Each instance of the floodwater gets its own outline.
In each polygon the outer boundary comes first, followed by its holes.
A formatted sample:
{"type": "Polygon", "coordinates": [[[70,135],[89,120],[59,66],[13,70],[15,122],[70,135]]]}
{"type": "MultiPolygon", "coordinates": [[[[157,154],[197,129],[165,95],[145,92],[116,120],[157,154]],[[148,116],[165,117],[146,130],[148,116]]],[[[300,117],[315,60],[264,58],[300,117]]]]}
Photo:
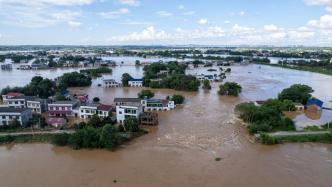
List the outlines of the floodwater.
{"type": "MultiPolygon", "coordinates": [[[[187,92],[181,92],[165,89],[154,90],[156,98],[161,98],[178,93],[185,95],[186,103],[172,111],[159,113],[159,127],[149,127],[150,133],[122,146],[116,153],[103,150],[83,150],[75,151],[65,147],[58,147],[47,144],[23,144],[0,146],[0,186],[136,186],[140,187],[151,186],[209,186],[213,187],[226,186],[255,186],[259,187],[272,186],[282,187],[287,186],[297,187],[326,186],[331,186],[332,180],[332,145],[311,143],[287,144],[271,146],[267,146],[254,143],[241,122],[233,115],[233,110],[236,104],[250,100],[259,100],[275,97],[284,88],[295,83],[308,84],[315,89],[314,95],[325,101],[332,101],[332,77],[318,74],[284,69],[266,66],[251,65],[232,67],[232,72],[227,79],[238,82],[243,86],[243,91],[239,98],[217,96],[217,92],[219,83],[213,83],[211,91],[187,92]],[[218,156],[221,161],[214,161],[218,156]]],[[[134,97],[143,88],[103,88],[97,86],[98,78],[90,88],[79,88],[71,89],[71,93],[86,93],[93,97],[100,97],[103,103],[112,104],[113,97],[134,97]]],[[[127,71],[137,76],[142,76],[142,69],[131,66],[115,67],[113,76],[120,75],[123,71],[127,71]]],[[[187,70],[187,73],[207,73],[207,68],[187,70]]]]}

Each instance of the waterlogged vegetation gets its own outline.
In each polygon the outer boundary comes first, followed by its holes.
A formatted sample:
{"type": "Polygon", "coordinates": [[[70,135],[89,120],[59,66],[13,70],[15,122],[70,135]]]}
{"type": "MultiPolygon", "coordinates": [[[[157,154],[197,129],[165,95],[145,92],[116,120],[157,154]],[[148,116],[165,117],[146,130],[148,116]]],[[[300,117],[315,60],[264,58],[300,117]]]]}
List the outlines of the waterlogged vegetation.
{"type": "Polygon", "coordinates": [[[180,64],[176,62],[170,62],[166,64],[162,63],[154,63],[144,67],[144,84],[146,87],[157,88],[167,88],[176,90],[187,91],[196,91],[198,90],[200,85],[200,81],[195,77],[191,75],[185,75],[185,73],[186,65],[180,64]]]}
{"type": "Polygon", "coordinates": [[[272,99],[267,101],[261,106],[257,106],[253,103],[243,103],[236,106],[235,110],[239,115],[242,120],[247,123],[247,127],[250,134],[255,134],[259,132],[289,131],[295,130],[295,126],[293,121],[283,115],[283,109],[292,109],[296,107],[292,106],[289,106],[289,102],[283,102],[272,99]]]}
{"type": "Polygon", "coordinates": [[[183,104],[185,100],[185,97],[182,95],[176,94],[172,96],[171,98],[172,102],[173,100],[175,104],[183,104]]]}
{"type": "Polygon", "coordinates": [[[99,148],[103,148],[111,150],[114,150],[124,142],[147,133],[147,132],[139,127],[139,123],[136,118],[130,117],[124,121],[124,125],[116,126],[110,118],[101,119],[96,115],[94,115],[89,122],[85,123],[83,122],[79,124],[75,125],[75,131],[69,134],[67,130],[62,133],[56,133],[52,134],[50,133],[23,134],[0,136],[0,144],[9,143],[21,143],[40,142],[51,143],[60,146],[69,146],[76,150],[85,148],[90,149],[99,148]]]}
{"type": "Polygon", "coordinates": [[[237,96],[241,93],[242,89],[242,88],[238,83],[234,82],[227,82],[219,86],[219,89],[218,94],[221,95],[237,96]]]}
{"type": "Polygon", "coordinates": [[[102,74],[108,74],[112,73],[112,69],[111,69],[107,67],[99,67],[101,68],[92,69],[88,69],[80,70],[80,73],[82,73],[92,77],[101,77],[102,74]]]}

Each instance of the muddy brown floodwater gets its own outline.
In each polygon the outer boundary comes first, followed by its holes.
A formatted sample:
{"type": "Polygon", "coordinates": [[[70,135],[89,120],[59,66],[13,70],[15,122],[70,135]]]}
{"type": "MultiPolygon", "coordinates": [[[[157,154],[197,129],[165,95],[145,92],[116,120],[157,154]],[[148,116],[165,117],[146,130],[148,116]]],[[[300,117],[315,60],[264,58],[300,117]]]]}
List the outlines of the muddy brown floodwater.
{"type": "MultiPolygon", "coordinates": [[[[228,186],[284,187],[289,186],[293,187],[332,186],[332,145],[311,143],[297,144],[287,144],[272,146],[266,146],[254,143],[246,130],[233,114],[233,110],[236,104],[247,100],[262,99],[276,96],[278,92],[287,86],[294,83],[305,83],[312,86],[316,90],[315,95],[327,100],[331,100],[332,86],[332,78],[322,75],[270,67],[253,66],[233,67],[229,80],[234,80],[242,84],[243,92],[239,98],[217,96],[218,83],[213,83],[212,90],[208,91],[201,90],[197,93],[179,92],[171,90],[155,90],[155,98],[162,98],[175,93],[180,93],[186,96],[186,103],[171,112],[159,112],[160,124],[156,127],[150,127],[150,133],[122,146],[118,151],[112,152],[101,150],[83,150],[75,151],[65,147],[58,147],[47,144],[23,144],[0,146],[0,186],[135,186],[139,187],[154,186],[178,186],[182,187],[203,186],[213,187],[228,186]],[[221,157],[221,161],[215,161],[216,157],[221,157]]],[[[100,97],[103,102],[111,104],[114,97],[135,97],[141,88],[110,88],[106,89],[98,87],[94,84],[91,88],[82,88],[70,89],[75,93],[81,92],[87,93],[92,97],[100,97]]]]}

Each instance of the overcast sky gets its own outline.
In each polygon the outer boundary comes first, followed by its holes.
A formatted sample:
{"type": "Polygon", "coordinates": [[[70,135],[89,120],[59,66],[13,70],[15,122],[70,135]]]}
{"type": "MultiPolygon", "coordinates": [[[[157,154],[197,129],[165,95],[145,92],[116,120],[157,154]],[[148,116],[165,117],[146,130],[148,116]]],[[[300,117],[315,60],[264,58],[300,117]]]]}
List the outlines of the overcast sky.
{"type": "Polygon", "coordinates": [[[0,45],[23,44],[56,44],[113,45],[132,44],[136,45],[147,44],[160,44],[164,45],[173,44],[237,45],[287,45],[332,46],[332,0],[0,0],[0,45]]]}

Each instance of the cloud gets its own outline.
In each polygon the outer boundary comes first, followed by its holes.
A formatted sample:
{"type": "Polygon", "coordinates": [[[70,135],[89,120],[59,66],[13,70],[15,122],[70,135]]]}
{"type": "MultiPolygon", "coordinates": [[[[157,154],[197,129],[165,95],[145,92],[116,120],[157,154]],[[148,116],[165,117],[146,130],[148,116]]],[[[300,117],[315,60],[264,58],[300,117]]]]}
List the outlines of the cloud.
{"type": "Polygon", "coordinates": [[[323,29],[332,29],[332,15],[324,15],[322,16],[321,16],[319,20],[312,20],[308,21],[307,25],[311,27],[313,27],[323,29]]]}
{"type": "Polygon", "coordinates": [[[148,27],[140,32],[136,32],[130,33],[127,35],[120,36],[114,37],[112,37],[108,40],[112,41],[121,42],[127,42],[144,41],[148,41],[163,40],[169,38],[168,34],[164,31],[162,30],[158,31],[152,26],[148,27]]]}
{"type": "Polygon", "coordinates": [[[240,16],[244,16],[245,14],[245,12],[244,11],[240,11],[239,14],[240,16]]]}
{"type": "Polygon", "coordinates": [[[304,0],[304,2],[308,5],[318,5],[327,6],[332,5],[332,0],[304,0]]]}
{"type": "Polygon", "coordinates": [[[22,27],[35,28],[39,28],[51,26],[62,23],[66,23],[70,21],[74,21],[81,16],[80,12],[69,10],[65,10],[70,6],[76,6],[90,4],[94,2],[94,0],[58,0],[60,1],[52,0],[38,0],[30,1],[8,0],[0,0],[0,22],[4,24],[17,26],[22,27]],[[60,6],[62,8],[54,8],[60,6]],[[61,6],[66,6],[65,8],[61,6]]]}
{"type": "Polygon", "coordinates": [[[185,9],[185,6],[183,5],[179,5],[178,4],[177,9],[181,10],[185,9]]]}
{"type": "Polygon", "coordinates": [[[140,5],[140,1],[136,0],[119,0],[120,3],[125,5],[132,6],[139,6],[140,5]]]}
{"type": "Polygon", "coordinates": [[[225,20],[224,23],[227,24],[232,23],[228,20],[225,20]]]}
{"type": "Polygon", "coordinates": [[[0,0],[0,4],[3,4],[17,6],[33,7],[40,6],[53,6],[51,5],[60,6],[76,6],[87,5],[91,4],[96,0],[33,0],[29,1],[19,0],[0,0]]]}
{"type": "Polygon", "coordinates": [[[159,11],[157,12],[156,12],[159,16],[168,17],[173,15],[173,13],[165,11],[159,11]]]}
{"type": "Polygon", "coordinates": [[[125,8],[122,8],[116,11],[102,12],[100,12],[96,14],[104,18],[105,19],[114,19],[118,18],[122,15],[128,14],[130,12],[129,9],[125,8]]]}
{"type": "Polygon", "coordinates": [[[207,19],[203,19],[203,18],[199,20],[198,19],[198,24],[204,25],[208,24],[208,20],[207,19]]]}
{"type": "Polygon", "coordinates": [[[83,24],[81,22],[73,21],[68,21],[68,25],[72,27],[79,27],[83,24]]]}
{"type": "Polygon", "coordinates": [[[266,25],[264,26],[264,30],[272,32],[278,31],[280,29],[278,27],[272,24],[268,25],[266,25]]]}
{"type": "Polygon", "coordinates": [[[187,12],[183,12],[182,14],[187,16],[192,15],[193,15],[197,12],[193,11],[185,11],[187,12]]]}

